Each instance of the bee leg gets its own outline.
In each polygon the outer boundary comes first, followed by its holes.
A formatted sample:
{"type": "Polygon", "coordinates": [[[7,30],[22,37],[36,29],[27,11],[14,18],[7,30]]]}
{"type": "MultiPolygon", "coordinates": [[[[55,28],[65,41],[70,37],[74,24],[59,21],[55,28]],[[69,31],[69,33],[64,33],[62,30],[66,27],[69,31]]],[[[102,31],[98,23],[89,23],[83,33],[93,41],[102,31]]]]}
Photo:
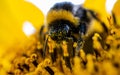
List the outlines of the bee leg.
{"type": "Polygon", "coordinates": [[[65,64],[68,68],[72,69],[71,66],[70,59],[68,51],[68,45],[66,41],[63,41],[62,45],[63,53],[63,59],[65,60],[65,64]]]}
{"type": "Polygon", "coordinates": [[[74,64],[74,60],[73,59],[75,55],[75,50],[73,37],[68,37],[67,39],[69,43],[68,44],[68,51],[71,63],[72,64],[74,64]]]}
{"type": "Polygon", "coordinates": [[[49,52],[53,63],[54,62],[56,61],[55,53],[54,55],[55,50],[54,52],[55,47],[55,43],[49,36],[48,41],[49,52]]]}
{"type": "Polygon", "coordinates": [[[65,60],[65,64],[69,69],[70,67],[70,71],[72,69],[70,61],[70,57],[68,56],[64,56],[63,59],[65,60]]]}
{"type": "Polygon", "coordinates": [[[56,57],[54,51],[50,53],[52,61],[52,63],[56,62],[56,57]]]}
{"type": "Polygon", "coordinates": [[[81,37],[77,42],[77,45],[75,51],[75,56],[79,56],[80,51],[83,47],[84,43],[84,41],[81,37]]]}
{"type": "Polygon", "coordinates": [[[73,38],[69,38],[68,36],[68,43],[69,41],[68,46],[68,50],[69,56],[73,58],[75,54],[73,46],[74,41],[73,43],[73,38]]]}
{"type": "Polygon", "coordinates": [[[83,22],[81,22],[78,28],[79,30],[79,38],[77,42],[75,54],[75,56],[79,56],[79,53],[80,51],[83,47],[85,40],[84,38],[87,30],[87,24],[83,22]]]}

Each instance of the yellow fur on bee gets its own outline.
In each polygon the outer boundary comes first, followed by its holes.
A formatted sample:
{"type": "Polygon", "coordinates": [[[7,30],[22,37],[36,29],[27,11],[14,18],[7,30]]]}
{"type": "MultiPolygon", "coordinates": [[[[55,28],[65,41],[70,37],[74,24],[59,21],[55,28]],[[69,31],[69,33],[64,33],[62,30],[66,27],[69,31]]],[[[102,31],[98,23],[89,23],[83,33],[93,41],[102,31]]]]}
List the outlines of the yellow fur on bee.
{"type": "Polygon", "coordinates": [[[54,52],[55,44],[55,43],[49,36],[48,41],[49,52],[52,53],[54,52]]]}
{"type": "Polygon", "coordinates": [[[104,28],[103,27],[97,20],[93,20],[90,25],[89,30],[87,30],[87,35],[86,33],[87,36],[91,35],[91,33],[95,32],[100,33],[104,32],[104,28]]]}
{"type": "Polygon", "coordinates": [[[68,45],[67,47],[67,42],[65,41],[63,41],[63,46],[62,44],[63,52],[64,57],[65,56],[69,56],[67,49],[68,45]]]}
{"type": "Polygon", "coordinates": [[[71,22],[75,25],[78,25],[79,24],[79,20],[76,16],[75,18],[74,15],[70,12],[65,10],[60,9],[62,10],[53,10],[49,11],[47,15],[46,20],[47,25],[48,25],[52,22],[56,20],[61,20],[59,19],[67,20],[71,22]]]}

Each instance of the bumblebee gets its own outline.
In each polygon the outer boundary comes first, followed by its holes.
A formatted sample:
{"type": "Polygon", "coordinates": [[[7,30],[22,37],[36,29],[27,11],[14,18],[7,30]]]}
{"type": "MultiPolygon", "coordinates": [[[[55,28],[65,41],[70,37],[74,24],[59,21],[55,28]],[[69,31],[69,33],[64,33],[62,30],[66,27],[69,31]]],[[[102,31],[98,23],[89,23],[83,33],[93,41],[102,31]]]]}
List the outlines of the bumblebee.
{"type": "Polygon", "coordinates": [[[92,41],[92,37],[96,31],[95,32],[89,32],[89,27],[91,26],[91,23],[93,19],[99,22],[104,30],[103,33],[101,33],[102,36],[104,32],[107,33],[108,33],[108,30],[106,26],[101,20],[97,18],[96,13],[91,10],[89,10],[81,6],[78,7],[73,4],[69,2],[60,2],[62,3],[57,3],[51,8],[47,14],[46,18],[45,25],[44,24],[40,31],[40,40],[43,40],[42,43],[44,47],[43,50],[43,56],[45,59],[47,52],[46,52],[47,50],[49,54],[50,52],[51,57],[53,62],[55,62],[57,57],[60,57],[57,55],[63,56],[63,57],[66,62],[67,67],[71,68],[70,63],[70,59],[74,57],[75,56],[79,56],[79,52],[82,48],[85,52],[86,53],[94,53],[94,50],[92,46],[93,42],[92,41]],[[91,34],[88,36],[87,37],[88,32],[91,34]]]}

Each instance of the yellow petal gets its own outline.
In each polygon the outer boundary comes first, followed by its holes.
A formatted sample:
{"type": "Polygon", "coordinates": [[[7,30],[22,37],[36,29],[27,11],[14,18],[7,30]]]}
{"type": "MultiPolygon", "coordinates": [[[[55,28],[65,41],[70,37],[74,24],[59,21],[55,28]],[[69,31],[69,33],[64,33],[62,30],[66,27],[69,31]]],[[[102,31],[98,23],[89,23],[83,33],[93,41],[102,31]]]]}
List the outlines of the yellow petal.
{"type": "Polygon", "coordinates": [[[118,25],[120,26],[120,0],[117,0],[117,1],[114,6],[112,12],[113,10],[113,12],[115,15],[116,20],[118,25]]]}

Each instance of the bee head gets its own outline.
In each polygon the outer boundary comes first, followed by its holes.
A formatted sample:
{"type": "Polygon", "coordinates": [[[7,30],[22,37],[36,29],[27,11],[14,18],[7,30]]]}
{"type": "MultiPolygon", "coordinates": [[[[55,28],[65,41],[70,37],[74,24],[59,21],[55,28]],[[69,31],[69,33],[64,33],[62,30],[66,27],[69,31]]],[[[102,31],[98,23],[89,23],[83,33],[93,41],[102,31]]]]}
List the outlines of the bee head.
{"type": "Polygon", "coordinates": [[[58,41],[67,40],[65,39],[71,35],[71,30],[75,28],[72,27],[76,27],[79,23],[79,20],[76,16],[75,18],[73,14],[72,13],[72,12],[62,9],[58,10],[55,10],[51,9],[48,13],[46,17],[46,23],[48,27],[48,32],[50,37],[54,40],[58,42],[58,41]]]}
{"type": "Polygon", "coordinates": [[[57,42],[61,41],[66,39],[66,37],[69,37],[71,33],[71,26],[70,28],[71,23],[67,21],[63,20],[60,20],[52,22],[50,26],[49,27],[49,32],[48,32],[50,37],[57,42]]]}

